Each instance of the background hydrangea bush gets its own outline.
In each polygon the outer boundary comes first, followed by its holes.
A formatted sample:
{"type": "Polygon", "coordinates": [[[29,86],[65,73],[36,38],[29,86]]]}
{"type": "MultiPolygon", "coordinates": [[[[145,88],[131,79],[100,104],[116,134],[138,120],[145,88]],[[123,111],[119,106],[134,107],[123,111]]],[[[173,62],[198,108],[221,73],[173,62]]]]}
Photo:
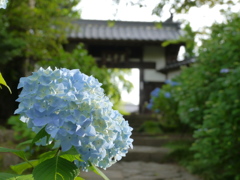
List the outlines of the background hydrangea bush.
{"type": "MultiPolygon", "coordinates": [[[[54,158],[52,155],[60,152],[64,154],[70,153],[75,158],[67,158],[70,162],[74,162],[74,166],[86,171],[92,167],[99,167],[106,169],[126,155],[130,147],[132,148],[133,139],[130,138],[132,129],[128,123],[118,111],[112,109],[112,104],[105,95],[100,83],[94,77],[85,75],[78,70],[58,69],[52,70],[50,67],[46,69],[41,68],[30,76],[21,78],[18,88],[23,88],[18,98],[19,106],[15,113],[21,115],[20,120],[25,123],[37,134],[33,141],[37,145],[52,146],[53,152],[49,157],[54,158]]],[[[35,168],[39,169],[40,164],[35,168]]]]}
{"type": "Polygon", "coordinates": [[[149,103],[147,106],[148,109],[160,115],[160,123],[163,129],[164,128],[170,130],[182,130],[183,126],[184,126],[180,121],[179,116],[177,113],[178,105],[178,103],[175,99],[175,91],[176,87],[178,90],[179,86],[179,83],[174,81],[168,80],[167,79],[166,84],[161,87],[161,89],[159,88],[154,89],[151,93],[151,98],[149,103]]]}
{"type": "MultiPolygon", "coordinates": [[[[210,30],[209,39],[203,40],[203,44],[199,49],[197,60],[191,67],[183,68],[180,75],[173,80],[180,83],[179,85],[170,87],[164,86],[158,96],[154,101],[153,107],[159,108],[161,113],[163,110],[171,121],[171,111],[164,111],[168,106],[172,97],[176,103],[177,107],[174,111],[179,118],[181,123],[187,124],[193,131],[194,142],[189,149],[189,154],[193,157],[189,158],[183,157],[188,160],[185,164],[190,171],[200,174],[205,180],[224,180],[228,179],[235,180],[240,180],[240,174],[239,152],[240,144],[240,99],[240,80],[240,65],[239,61],[240,57],[239,45],[240,37],[240,17],[239,13],[235,13],[226,15],[226,21],[220,24],[214,24],[210,30]],[[163,89],[171,93],[171,99],[164,98],[163,89]]],[[[170,108],[174,109],[173,104],[170,108]]]]}

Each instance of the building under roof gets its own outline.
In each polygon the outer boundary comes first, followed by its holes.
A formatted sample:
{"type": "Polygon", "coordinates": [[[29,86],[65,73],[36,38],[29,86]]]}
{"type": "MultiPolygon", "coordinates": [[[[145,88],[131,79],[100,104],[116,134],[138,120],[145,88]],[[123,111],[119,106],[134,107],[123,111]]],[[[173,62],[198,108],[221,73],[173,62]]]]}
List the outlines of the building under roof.
{"type": "Polygon", "coordinates": [[[180,73],[180,66],[194,62],[191,60],[178,61],[177,58],[180,47],[185,44],[181,42],[163,47],[162,42],[170,40],[178,40],[183,34],[180,28],[180,24],[169,20],[163,23],[147,22],[114,21],[90,20],[77,20],[73,22],[73,27],[69,32],[68,36],[69,44],[66,48],[71,49],[79,43],[84,43],[86,48],[89,52],[96,60],[99,66],[105,66],[111,68],[140,68],[140,112],[144,111],[143,105],[150,99],[150,93],[154,88],[162,86],[166,80],[168,80],[180,73]]]}

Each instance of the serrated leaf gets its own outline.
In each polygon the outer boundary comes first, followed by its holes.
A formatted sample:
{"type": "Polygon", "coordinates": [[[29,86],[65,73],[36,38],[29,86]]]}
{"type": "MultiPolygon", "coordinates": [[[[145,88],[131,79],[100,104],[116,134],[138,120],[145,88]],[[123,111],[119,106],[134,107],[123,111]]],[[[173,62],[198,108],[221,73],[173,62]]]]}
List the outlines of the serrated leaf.
{"type": "Polygon", "coordinates": [[[47,143],[50,137],[50,136],[46,131],[44,126],[36,135],[32,141],[31,147],[32,146],[36,143],[36,142],[45,137],[47,137],[47,143]]]}
{"type": "MultiPolygon", "coordinates": [[[[10,87],[8,86],[3,77],[1,73],[0,74],[0,84],[1,84],[7,87],[11,94],[12,94],[10,87]]],[[[1,86],[0,85],[0,87],[1,87],[1,86]]]]}
{"type": "Polygon", "coordinates": [[[9,149],[9,148],[0,147],[0,152],[9,152],[14,154],[26,161],[27,161],[27,159],[25,155],[25,152],[20,150],[9,149]]]}
{"type": "Polygon", "coordinates": [[[29,175],[21,175],[21,176],[14,174],[4,173],[0,173],[0,180],[34,180],[32,175],[31,174],[29,175]]]}
{"type": "Polygon", "coordinates": [[[24,145],[30,145],[32,142],[32,140],[29,140],[25,141],[21,143],[18,144],[17,147],[18,148],[24,145]]]}
{"type": "Polygon", "coordinates": [[[59,156],[72,162],[74,160],[83,161],[80,157],[79,151],[78,153],[77,151],[73,146],[70,150],[63,152],[61,152],[59,156]]]}
{"type": "Polygon", "coordinates": [[[71,162],[73,162],[75,160],[83,161],[80,157],[80,155],[75,155],[67,154],[63,154],[65,155],[61,155],[59,156],[71,162]]]}
{"type": "Polygon", "coordinates": [[[89,168],[89,170],[93,171],[95,173],[100,176],[105,180],[109,180],[109,178],[98,168],[92,164],[91,164],[89,168]]]}
{"type": "Polygon", "coordinates": [[[16,165],[10,166],[12,170],[16,172],[17,174],[21,174],[26,170],[30,168],[32,168],[38,165],[39,164],[39,160],[32,160],[30,161],[21,163],[16,165]]]}
{"type": "Polygon", "coordinates": [[[74,163],[71,162],[63,158],[57,156],[57,157],[52,158],[45,161],[41,163],[37,166],[34,168],[33,173],[34,180],[44,180],[42,179],[51,180],[71,180],[75,178],[79,174],[79,170],[74,163]]]}
{"type": "Polygon", "coordinates": [[[68,154],[75,155],[79,155],[79,152],[75,149],[77,148],[73,147],[67,151],[63,152],[60,153],[60,155],[68,154]]]}
{"type": "Polygon", "coordinates": [[[40,155],[39,160],[40,163],[48,159],[49,159],[53,158],[56,154],[57,150],[53,150],[55,151],[49,151],[44,153],[40,155]]]}
{"type": "Polygon", "coordinates": [[[62,157],[70,161],[71,161],[70,158],[74,159],[73,158],[76,160],[83,161],[80,157],[80,155],[78,151],[73,147],[69,150],[64,152],[62,152],[60,153],[60,157],[62,157]]]}

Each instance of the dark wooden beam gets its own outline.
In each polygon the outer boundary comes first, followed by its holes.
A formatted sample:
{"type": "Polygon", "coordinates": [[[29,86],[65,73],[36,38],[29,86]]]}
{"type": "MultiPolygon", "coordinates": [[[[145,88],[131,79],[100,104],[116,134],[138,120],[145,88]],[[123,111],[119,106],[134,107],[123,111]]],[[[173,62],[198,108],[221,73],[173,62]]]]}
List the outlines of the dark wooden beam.
{"type": "Polygon", "coordinates": [[[155,69],[156,65],[156,63],[154,62],[130,62],[132,61],[128,62],[117,62],[119,63],[105,62],[104,64],[100,61],[97,62],[97,63],[100,67],[104,65],[109,68],[142,68],[151,69],[155,69]]]}
{"type": "Polygon", "coordinates": [[[189,60],[177,61],[176,60],[171,63],[169,63],[163,68],[157,71],[165,74],[166,74],[170,71],[176,70],[180,69],[181,66],[189,66],[197,60],[194,59],[187,59],[189,60]]]}

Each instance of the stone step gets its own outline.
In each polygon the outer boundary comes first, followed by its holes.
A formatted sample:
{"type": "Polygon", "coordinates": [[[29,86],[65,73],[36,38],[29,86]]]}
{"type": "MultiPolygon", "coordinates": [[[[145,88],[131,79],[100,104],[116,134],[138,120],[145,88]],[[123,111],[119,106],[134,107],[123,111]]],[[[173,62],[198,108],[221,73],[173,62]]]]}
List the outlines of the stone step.
{"type": "Polygon", "coordinates": [[[131,137],[134,139],[133,144],[133,146],[146,146],[157,147],[161,147],[165,144],[171,141],[168,139],[163,138],[159,138],[143,137],[131,137]]]}
{"type": "Polygon", "coordinates": [[[157,147],[161,147],[166,144],[169,143],[176,141],[191,141],[194,139],[189,135],[167,135],[154,136],[146,135],[139,133],[133,133],[132,137],[134,141],[133,140],[133,145],[136,146],[148,146],[157,147]]]}
{"type": "Polygon", "coordinates": [[[166,158],[167,156],[171,151],[170,149],[163,147],[159,147],[141,146],[134,146],[133,149],[130,149],[126,156],[126,157],[123,158],[122,161],[130,162],[135,161],[152,162],[160,163],[165,162],[166,162],[166,158]]]}
{"type": "Polygon", "coordinates": [[[129,121],[134,122],[139,122],[149,120],[158,120],[158,119],[155,115],[149,114],[132,114],[130,115],[124,115],[124,118],[129,121]]]}
{"type": "Polygon", "coordinates": [[[130,126],[134,128],[134,131],[138,129],[145,121],[158,121],[157,117],[152,115],[145,114],[141,114],[139,115],[125,115],[124,118],[129,122],[130,126]]]}

